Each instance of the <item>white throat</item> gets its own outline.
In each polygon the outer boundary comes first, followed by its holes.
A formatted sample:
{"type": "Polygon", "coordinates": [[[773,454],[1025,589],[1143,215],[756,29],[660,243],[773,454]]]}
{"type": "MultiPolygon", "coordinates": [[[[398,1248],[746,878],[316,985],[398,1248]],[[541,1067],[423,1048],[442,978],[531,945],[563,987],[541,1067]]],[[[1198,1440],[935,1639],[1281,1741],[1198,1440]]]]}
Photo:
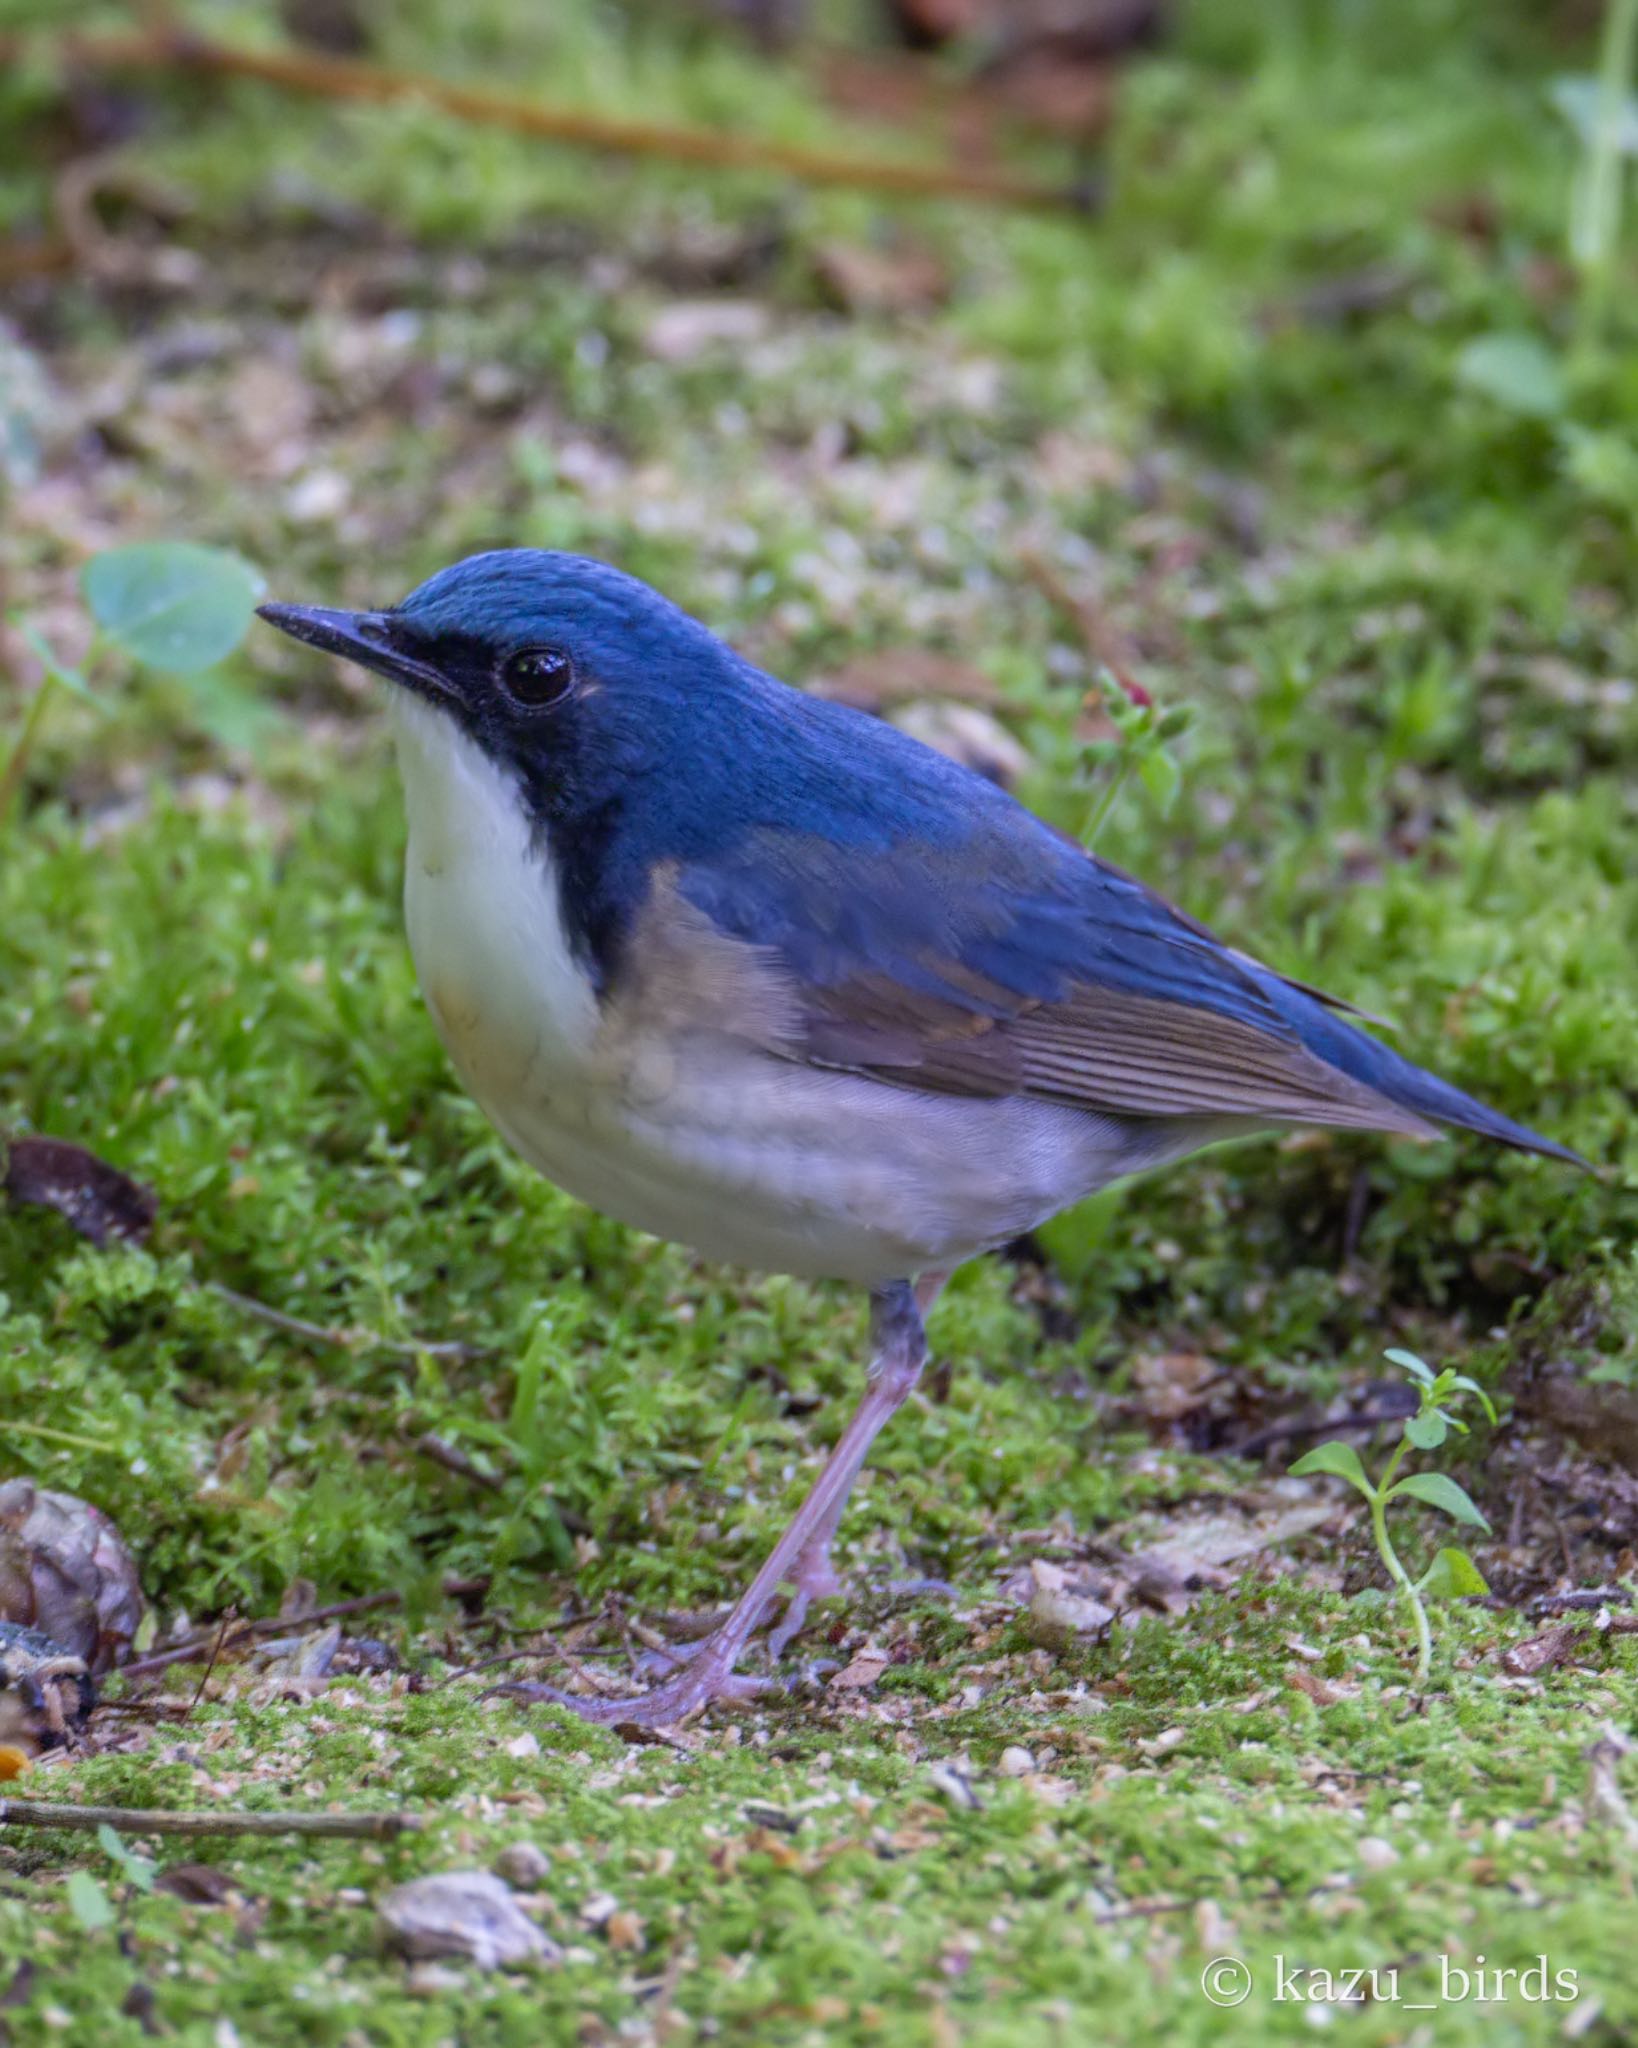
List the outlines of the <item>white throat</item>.
{"type": "Polygon", "coordinates": [[[406,926],[420,983],[447,1049],[469,1090],[504,1132],[514,1091],[547,1073],[575,1070],[588,1056],[599,1018],[593,983],[571,952],[561,913],[559,883],[548,843],[529,818],[516,783],[442,712],[400,688],[389,700],[409,824],[405,882],[406,926]]]}

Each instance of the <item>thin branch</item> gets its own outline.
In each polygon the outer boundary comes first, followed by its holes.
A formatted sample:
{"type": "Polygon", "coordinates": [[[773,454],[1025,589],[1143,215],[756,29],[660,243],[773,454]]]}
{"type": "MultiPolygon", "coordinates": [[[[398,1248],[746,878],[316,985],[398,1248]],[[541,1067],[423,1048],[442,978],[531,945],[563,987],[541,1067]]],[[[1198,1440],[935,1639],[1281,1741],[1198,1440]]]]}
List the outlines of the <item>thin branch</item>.
{"type": "Polygon", "coordinates": [[[465,1362],[484,1356],[482,1349],[458,1340],[391,1339],[372,1331],[351,1331],[308,1321],[217,1282],[204,1282],[205,1289],[241,1312],[285,1332],[328,1347],[351,1351],[378,1349],[409,1356],[422,1354],[465,1362]]]}
{"type": "MultiPolygon", "coordinates": [[[[1085,212],[1089,195],[1082,189],[956,164],[921,164],[850,158],[805,146],[740,134],[625,119],[349,60],[294,50],[252,50],[222,44],[188,33],[172,35],[149,33],[67,35],[44,44],[72,64],[108,68],[176,69],[247,78],[290,91],[332,99],[384,104],[415,100],[462,119],[552,142],[728,170],[781,172],[812,184],[891,192],[902,196],[968,199],[1007,206],[1085,212]]],[[[15,60],[26,47],[39,48],[40,38],[0,37],[0,66],[15,60]]]]}
{"type": "MultiPolygon", "coordinates": [[[[223,1642],[214,1630],[121,1666],[117,1674],[126,1678],[147,1677],[178,1663],[194,1661],[217,1646],[214,1654],[257,1638],[306,1629],[314,1624],[403,1605],[404,1595],[396,1590],[384,1590],[319,1607],[302,1616],[275,1616],[239,1624],[223,1642]]],[[[446,1575],[440,1588],[447,1597],[458,1598],[487,1593],[490,1581],[485,1577],[469,1578],[446,1575]]]]}
{"type": "Polygon", "coordinates": [[[92,1832],[104,1825],[131,1835],[166,1834],[185,1836],[236,1835],[274,1836],[288,1834],[390,1841],[423,1825],[420,1816],[406,1812],[352,1814],[319,1812],[184,1811],[62,1804],[0,1797],[0,1827],[21,1826],[92,1832]]]}
{"type": "Polygon", "coordinates": [[[1404,1421],[1413,1411],[1400,1406],[1386,1405],[1341,1417],[1297,1418],[1271,1424],[1238,1442],[1219,1447],[1219,1455],[1245,1458],[1257,1456],[1278,1443],[1327,1433],[1344,1434],[1370,1431],[1383,1424],[1404,1421]]]}
{"type": "Polygon", "coordinates": [[[128,1678],[147,1676],[179,1663],[197,1660],[202,1654],[209,1656],[212,1666],[223,1651],[264,1636],[303,1630],[316,1623],[401,1605],[404,1596],[398,1591],[386,1590],[317,1608],[308,1614],[291,1617],[270,1617],[241,1624],[224,1633],[221,1628],[121,1666],[119,1675],[128,1678]]]}
{"type": "Polygon", "coordinates": [[[505,1491],[505,1481],[479,1465],[455,1446],[433,1433],[426,1433],[415,1439],[414,1448],[419,1454],[446,1470],[493,1492],[505,1491]]]}
{"type": "Polygon", "coordinates": [[[230,1627],[236,1619],[230,1610],[221,1620],[207,1660],[202,1671],[192,1700],[189,1706],[190,1713],[199,1705],[204,1696],[206,1688],[228,1639],[230,1627]]]}

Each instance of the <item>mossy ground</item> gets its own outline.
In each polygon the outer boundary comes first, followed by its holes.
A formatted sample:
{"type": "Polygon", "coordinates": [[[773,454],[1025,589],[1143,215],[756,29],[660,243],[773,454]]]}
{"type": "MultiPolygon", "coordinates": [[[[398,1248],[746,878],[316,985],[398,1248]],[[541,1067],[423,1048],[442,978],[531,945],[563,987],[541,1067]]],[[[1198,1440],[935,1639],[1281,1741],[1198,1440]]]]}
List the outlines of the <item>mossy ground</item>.
{"type": "MultiPolygon", "coordinates": [[[[88,548],[155,533],[238,545],[284,597],[379,604],[460,552],[502,539],[610,554],[798,682],[912,643],[983,670],[1030,761],[1026,799],[1073,828],[1085,648],[1028,563],[1084,592],[1156,693],[1197,707],[1177,811],[1124,796],[1102,848],[1268,959],[1400,1021],[1407,1050],[1607,1167],[1594,1179],[1483,1149],[1341,1139],[1243,1147],[1096,1201],[1046,1234],[1051,1268],[995,1262],[960,1276],[933,1328],[949,1372],[891,1430],[843,1532],[851,1576],[952,1578],[959,1602],[868,1600],[806,1643],[839,1661],[868,1639],[893,1660],[859,1696],[827,1685],[644,1749],[443,1679],[558,1622],[595,1648],[741,1582],[833,1438],[862,1365],[863,1313],[845,1295],[711,1269],[585,1212],[513,1162],[451,1080],[418,1000],[398,925],[399,804],[371,698],[263,636],[202,692],[106,672],[107,716],[61,709],[0,856],[0,1095],[6,1125],[82,1140],[157,1189],[162,1215],[146,1251],[93,1251],[50,1215],[12,1211],[0,1227],[0,1416],[101,1441],[94,1451],[0,1427],[0,1460],[105,1505],[131,1541],[161,1616],[269,1613],[298,1578],[325,1600],[396,1590],[409,1614],[368,1620],[404,1663],[318,1691],[250,1662],[214,1674],[185,1722],[99,1723],[98,1752],[30,1777],[31,1794],[131,1804],[413,1807],[428,1827],[392,1847],[228,1842],[209,1852],[238,1889],[215,1907],[131,1892],[86,1842],[16,1834],[0,1850],[0,1957],[34,1963],[0,1999],[12,2036],[138,2041],[148,2020],[182,2042],[804,2041],[1008,2044],[1307,2038],[1316,2023],[1274,1973],[1399,1967],[1401,1995],[1331,2015],[1361,2042],[1619,2040],[1634,2028],[1632,1825],[1584,1758],[1605,1723],[1633,1725],[1635,1637],[1597,1634],[1565,1669],[1510,1678],[1499,1653],[1539,1625],[1516,1608],[1444,1610],[1426,1696],[1356,1519],[1240,1565],[1236,1581],[1074,1651],[1032,1645],[1010,1588],[1028,1558],[1153,1537],[1262,1483],[1224,1447],[1372,1375],[1392,1342],[1462,1364],[1516,1400],[1543,1369],[1628,1385],[1638,1365],[1631,1077],[1638,1062],[1638,712],[1633,513],[1612,455],[1638,428],[1630,330],[1579,365],[1570,425],[1510,413],[1457,375],[1465,342],[1521,329],[1567,347],[1577,300],[1562,254],[1575,147],[1544,88],[1591,57],[1494,8],[1199,8],[1166,53],[1122,75],[1109,208],[1094,222],[1018,218],[605,165],[403,109],[334,111],[242,89],[141,88],[109,218],[140,250],[160,182],[187,200],[173,240],[200,260],[185,288],[84,275],[15,294],[14,319],[58,391],[40,480],[13,492],[0,545],[7,602],[72,654],[74,569],[88,548]],[[375,1944],[371,1904],[391,1878],[488,1861],[520,1836],[548,1851],[543,1921],[569,1951],[561,1968],[413,1990],[375,1944]],[[889,318],[827,303],[825,251],[899,236],[947,274],[942,303],[889,318]],[[1576,2001],[1437,1999],[1439,1958],[1575,1972],[1576,2001]],[[117,1927],[82,1927],[59,1880],[97,1870],[119,1900],[117,1927]],[[1257,1981],[1243,2005],[1214,2007],[1199,1980],[1213,1954],[1244,1955],[1257,1981]],[[734,341],[676,335],[678,303],[751,305],[734,341]],[[218,1286],[350,1337],[324,1345],[246,1316],[218,1286]],[[1200,1400],[1151,1398],[1180,1352],[1210,1361],[1200,1400]],[[477,1484],[416,1449],[430,1434],[498,1481],[477,1484]],[[445,1601],[448,1576],[490,1579],[481,1615],[445,1601]]],[[[841,147],[897,146],[819,103],[808,75],[659,16],[486,4],[395,9],[380,53],[649,114],[742,123],[841,147]]],[[[1480,1557],[1502,1593],[1632,1571],[1633,1488],[1515,1421],[1461,1469],[1500,1533],[1480,1557]]],[[[0,84],[0,214],[31,224],[66,136],[49,72],[26,66],[0,84]]],[[[213,29],[261,33],[272,11],[246,5],[213,29]]],[[[33,671],[11,640],[10,713],[33,671]]]]}

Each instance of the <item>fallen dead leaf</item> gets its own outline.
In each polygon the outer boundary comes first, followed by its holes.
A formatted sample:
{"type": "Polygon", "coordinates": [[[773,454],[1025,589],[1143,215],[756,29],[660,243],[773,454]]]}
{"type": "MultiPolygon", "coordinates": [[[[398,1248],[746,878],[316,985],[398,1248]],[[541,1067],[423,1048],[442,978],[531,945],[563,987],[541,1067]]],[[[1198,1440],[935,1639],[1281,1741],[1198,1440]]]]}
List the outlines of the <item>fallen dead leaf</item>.
{"type": "Polygon", "coordinates": [[[182,1862],[169,1867],[155,1879],[155,1888],[192,1904],[221,1905],[238,1889],[233,1876],[218,1867],[196,1862],[182,1862]]]}
{"type": "Polygon", "coordinates": [[[19,1478],[0,1484],[0,1618],[37,1631],[82,1658],[94,1676],[108,1671],[128,1656],[145,1608],[135,1565],[109,1516],[76,1496],[39,1487],[31,1479],[19,1478]]]}
{"type": "Polygon", "coordinates": [[[925,245],[901,239],[881,246],[848,242],[831,242],[821,246],[814,257],[815,275],[827,295],[845,312],[905,315],[933,310],[947,299],[949,278],[937,254],[925,245]]]}
{"type": "Polygon", "coordinates": [[[1148,1547],[1146,1555],[1187,1576],[1235,1563],[1244,1558],[1289,1541],[1334,1519],[1339,1503],[1327,1498],[1310,1498],[1288,1503],[1277,1499],[1268,1512],[1254,1515],[1215,1514],[1192,1520],[1148,1547]]]}
{"type": "Polygon", "coordinates": [[[1033,1560],[1030,1566],[1029,1634],[1043,1648],[1063,1650],[1078,1638],[1090,1637],[1106,1630],[1115,1618],[1113,1610],[1096,1597],[1076,1589],[1067,1572],[1046,1560],[1033,1560]]]}
{"type": "Polygon", "coordinates": [[[1343,1695],[1324,1680],[1302,1666],[1294,1666],[1287,1670],[1284,1681],[1288,1687],[1303,1694],[1320,1707],[1326,1707],[1336,1704],[1343,1695]]]}
{"type": "Polygon", "coordinates": [[[1587,1633],[1579,1622],[1559,1624],[1534,1637],[1511,1646],[1502,1653],[1501,1664],[1510,1675],[1525,1677],[1534,1676],[1564,1663],[1572,1654],[1578,1641],[1587,1633]]]}
{"type": "Polygon", "coordinates": [[[1142,1395],[1142,1405],[1146,1413],[1165,1422],[1175,1420],[1199,1406],[1222,1371],[1214,1359],[1193,1351],[1174,1351],[1137,1357],[1131,1374],[1142,1395]]]}
{"type": "Polygon", "coordinates": [[[70,1141],[32,1136],[0,1141],[0,1164],[5,1192],[13,1202],[52,1207],[82,1236],[100,1247],[111,1239],[140,1244],[148,1235],[158,1209],[155,1194],[84,1147],[70,1141]]]}
{"type": "Polygon", "coordinates": [[[829,1684],[832,1689],[847,1690],[862,1690],[874,1685],[888,1666],[889,1659],[886,1653],[867,1644],[856,1652],[847,1666],[830,1677],[829,1684]]]}

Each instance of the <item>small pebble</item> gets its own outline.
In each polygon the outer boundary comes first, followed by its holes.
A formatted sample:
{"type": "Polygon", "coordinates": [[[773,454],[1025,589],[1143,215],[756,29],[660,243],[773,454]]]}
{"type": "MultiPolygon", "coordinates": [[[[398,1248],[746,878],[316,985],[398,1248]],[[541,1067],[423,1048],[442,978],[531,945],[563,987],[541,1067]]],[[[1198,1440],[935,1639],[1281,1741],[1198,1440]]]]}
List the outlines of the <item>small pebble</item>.
{"type": "Polygon", "coordinates": [[[544,1881],[550,1870],[550,1861],[545,1851],[531,1841],[518,1841],[503,1849],[495,1860],[494,1868],[497,1875],[510,1885],[525,1890],[535,1888],[544,1881]]]}
{"type": "Polygon", "coordinates": [[[442,1996],[462,1989],[466,1981],[460,1972],[434,1962],[424,1961],[413,1965],[406,1974],[406,1988],[412,1996],[428,1998],[442,1996]]]}
{"type": "Polygon", "coordinates": [[[1374,1836],[1368,1836],[1361,1839],[1358,1845],[1359,1858],[1367,1869],[1377,1871],[1387,1869],[1398,1862],[1398,1853],[1387,1840],[1374,1836]]]}
{"type": "Polygon", "coordinates": [[[392,1888],[380,1901],[377,1914],[389,1944],[415,1960],[452,1956],[468,1959],[484,1969],[503,1968],[538,1960],[559,1961],[561,1952],[525,1915],[505,1882],[487,1871],[456,1871],[427,1876],[392,1888]]]}
{"type": "Polygon", "coordinates": [[[1010,1745],[1004,1749],[999,1760],[999,1769],[1002,1776],[1017,1779],[1031,1774],[1036,1768],[1035,1759],[1028,1749],[1018,1745],[1010,1745]]]}

